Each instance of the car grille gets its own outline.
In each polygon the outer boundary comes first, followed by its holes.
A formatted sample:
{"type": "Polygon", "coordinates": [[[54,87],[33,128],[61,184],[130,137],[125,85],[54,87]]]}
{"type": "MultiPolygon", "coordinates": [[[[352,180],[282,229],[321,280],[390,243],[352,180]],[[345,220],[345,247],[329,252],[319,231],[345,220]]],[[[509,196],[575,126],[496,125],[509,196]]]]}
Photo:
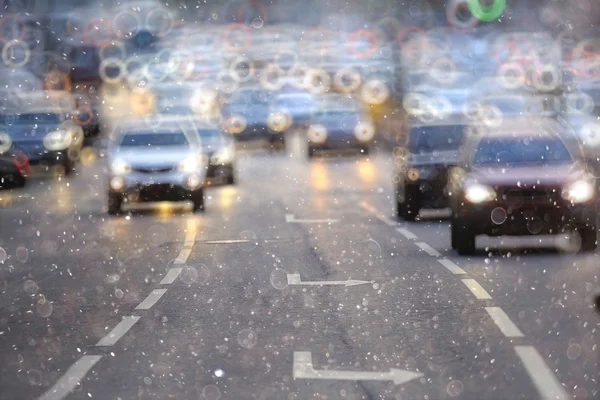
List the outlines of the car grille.
{"type": "Polygon", "coordinates": [[[552,205],[561,199],[561,189],[557,187],[555,188],[517,188],[503,188],[499,190],[499,198],[503,200],[508,206],[537,205],[552,205]]]}
{"type": "Polygon", "coordinates": [[[174,167],[153,168],[136,167],[132,169],[137,172],[150,174],[151,173],[165,173],[170,172],[174,170],[174,167]]]}

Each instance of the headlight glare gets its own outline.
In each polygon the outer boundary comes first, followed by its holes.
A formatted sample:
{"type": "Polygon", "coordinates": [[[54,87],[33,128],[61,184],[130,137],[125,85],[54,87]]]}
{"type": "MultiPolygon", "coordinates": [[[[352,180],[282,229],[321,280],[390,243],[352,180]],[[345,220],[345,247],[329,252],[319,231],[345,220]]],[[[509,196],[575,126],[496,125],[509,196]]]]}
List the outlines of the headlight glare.
{"type": "Polygon", "coordinates": [[[125,175],[129,173],[132,169],[130,164],[122,160],[115,160],[111,165],[112,172],[116,175],[125,175]]]}
{"type": "Polygon", "coordinates": [[[178,171],[189,173],[194,172],[198,170],[200,166],[200,161],[195,157],[188,157],[180,162],[178,166],[178,171]]]}
{"type": "Polygon", "coordinates": [[[211,162],[215,164],[227,164],[232,162],[235,156],[235,145],[232,143],[220,149],[211,156],[211,162]]]}
{"type": "Polygon", "coordinates": [[[594,198],[595,187],[594,183],[586,180],[579,180],[564,187],[562,193],[562,197],[567,200],[573,203],[583,203],[589,201],[594,198]]]}
{"type": "Polygon", "coordinates": [[[490,186],[478,184],[474,184],[466,188],[464,192],[464,196],[466,200],[470,202],[475,204],[492,201],[496,199],[496,193],[494,189],[490,186]]]}
{"type": "Polygon", "coordinates": [[[72,136],[69,131],[60,130],[56,130],[45,135],[43,142],[44,147],[48,150],[53,151],[65,150],[66,148],[70,146],[72,140],[72,136]]]}

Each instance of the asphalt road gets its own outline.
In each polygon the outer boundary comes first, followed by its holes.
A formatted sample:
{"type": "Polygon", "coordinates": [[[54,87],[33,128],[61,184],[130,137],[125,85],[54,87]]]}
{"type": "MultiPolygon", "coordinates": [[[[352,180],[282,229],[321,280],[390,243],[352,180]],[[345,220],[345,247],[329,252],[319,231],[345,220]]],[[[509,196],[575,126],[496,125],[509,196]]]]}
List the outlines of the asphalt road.
{"type": "Polygon", "coordinates": [[[598,254],[576,255],[541,247],[546,242],[482,240],[478,256],[460,257],[450,249],[449,223],[435,215],[410,224],[398,223],[393,216],[392,159],[385,151],[361,158],[351,156],[308,159],[297,147],[284,155],[250,150],[239,155],[237,185],[208,189],[205,213],[191,214],[189,208],[163,204],[110,218],[105,212],[105,183],[99,159],[80,167],[76,175],[65,180],[36,180],[23,189],[0,192],[0,382],[0,399],[402,399],[600,399],[599,338],[600,318],[592,307],[594,294],[600,291],[598,254]]]}

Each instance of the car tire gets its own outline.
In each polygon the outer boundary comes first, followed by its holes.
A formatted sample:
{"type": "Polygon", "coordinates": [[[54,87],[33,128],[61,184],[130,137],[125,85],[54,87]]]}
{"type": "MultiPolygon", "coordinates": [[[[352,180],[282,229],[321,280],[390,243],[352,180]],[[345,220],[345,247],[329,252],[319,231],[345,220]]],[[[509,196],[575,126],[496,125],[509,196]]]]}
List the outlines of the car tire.
{"type": "Polygon", "coordinates": [[[420,202],[418,188],[416,190],[405,187],[405,197],[403,202],[399,201],[397,203],[397,216],[405,221],[411,222],[415,220],[419,213],[420,209],[420,202]]]}
{"type": "Polygon", "coordinates": [[[118,215],[121,211],[122,201],[122,197],[120,194],[114,193],[109,192],[108,197],[108,214],[111,215],[118,215]]]}
{"type": "Polygon", "coordinates": [[[475,254],[476,250],[475,243],[476,235],[469,227],[457,220],[453,220],[451,224],[451,241],[453,248],[457,251],[459,255],[471,255],[475,254]]]}
{"type": "Polygon", "coordinates": [[[315,149],[310,146],[308,146],[307,149],[307,157],[310,159],[314,158],[315,154],[315,149]]]}
{"type": "Polygon", "coordinates": [[[234,185],[236,182],[235,175],[232,171],[227,177],[226,182],[229,185],[234,185]]]}
{"type": "Polygon", "coordinates": [[[581,243],[580,252],[593,252],[597,247],[597,235],[596,226],[586,227],[579,230],[578,231],[581,238],[581,243]]]}
{"type": "Polygon", "coordinates": [[[191,198],[193,205],[193,211],[196,212],[200,211],[204,211],[205,207],[204,200],[204,189],[200,189],[193,192],[192,193],[191,198]]]}

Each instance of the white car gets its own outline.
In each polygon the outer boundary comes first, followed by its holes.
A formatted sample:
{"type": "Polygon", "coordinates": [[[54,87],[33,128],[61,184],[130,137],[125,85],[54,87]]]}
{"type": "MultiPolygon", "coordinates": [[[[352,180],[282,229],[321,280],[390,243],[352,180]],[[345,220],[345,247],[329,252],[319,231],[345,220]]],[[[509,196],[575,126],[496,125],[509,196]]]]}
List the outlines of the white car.
{"type": "Polygon", "coordinates": [[[192,202],[194,211],[204,210],[204,189],[208,160],[203,151],[201,140],[197,134],[193,123],[184,121],[174,122],[154,121],[147,118],[139,121],[130,122],[117,126],[107,149],[107,157],[109,165],[108,184],[108,213],[112,215],[119,213],[124,202],[135,203],[149,201],[183,201],[188,200],[192,202]]]}

